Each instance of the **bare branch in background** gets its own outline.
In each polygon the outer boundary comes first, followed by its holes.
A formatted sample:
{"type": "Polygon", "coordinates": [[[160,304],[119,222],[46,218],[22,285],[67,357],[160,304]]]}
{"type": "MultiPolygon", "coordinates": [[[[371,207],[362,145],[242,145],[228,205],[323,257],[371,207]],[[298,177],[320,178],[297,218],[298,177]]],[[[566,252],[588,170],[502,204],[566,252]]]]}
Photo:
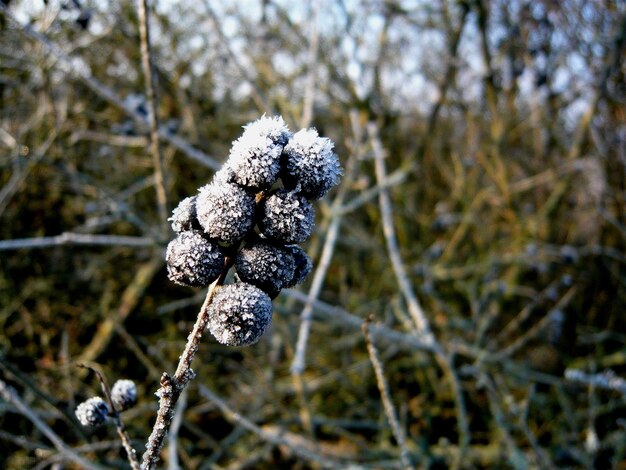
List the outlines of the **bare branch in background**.
{"type": "Polygon", "coordinates": [[[156,190],[159,212],[164,230],[166,230],[168,214],[165,177],[164,170],[164,163],[159,141],[159,128],[158,109],[156,93],[156,82],[153,70],[150,37],[150,29],[147,0],[137,0],[139,25],[141,45],[142,67],[148,114],[147,118],[150,130],[150,151],[152,155],[154,170],[156,190]]]}
{"type": "MultiPolygon", "coordinates": [[[[414,292],[405,270],[395,233],[393,218],[393,210],[389,193],[387,189],[381,189],[378,196],[383,226],[389,256],[398,284],[407,303],[408,309],[416,328],[417,333],[427,343],[435,341],[430,328],[429,322],[414,292]]],[[[367,128],[375,156],[376,179],[380,188],[387,177],[385,162],[385,152],[379,138],[378,128],[375,123],[369,123],[367,128]]]]}
{"type": "Polygon", "coordinates": [[[404,467],[408,469],[414,469],[406,443],[406,437],[404,431],[398,422],[397,413],[393,404],[390,393],[383,366],[379,358],[378,351],[371,337],[369,330],[370,319],[363,322],[362,329],[365,338],[370,360],[374,369],[377,383],[386,416],[390,427],[400,449],[401,459],[404,467]]]}
{"type": "Polygon", "coordinates": [[[140,247],[151,247],[155,246],[155,240],[145,237],[141,237],[110,235],[94,235],[67,232],[57,236],[28,238],[24,239],[4,240],[0,241],[0,251],[5,250],[33,249],[40,248],[45,248],[63,245],[119,246],[140,247]]]}

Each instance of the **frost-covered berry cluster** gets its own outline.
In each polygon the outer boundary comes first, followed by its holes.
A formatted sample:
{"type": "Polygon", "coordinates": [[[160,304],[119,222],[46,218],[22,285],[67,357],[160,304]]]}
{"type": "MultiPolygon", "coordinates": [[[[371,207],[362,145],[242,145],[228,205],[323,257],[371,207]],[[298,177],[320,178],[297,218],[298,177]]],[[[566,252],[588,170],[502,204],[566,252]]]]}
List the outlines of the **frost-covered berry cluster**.
{"type": "MultiPolygon", "coordinates": [[[[78,405],[75,411],[76,417],[83,426],[94,427],[101,425],[105,422],[113,410],[107,402],[99,396],[95,396],[83,402],[78,405]]],[[[124,379],[116,382],[111,390],[111,401],[117,412],[126,410],[135,405],[137,401],[137,391],[134,381],[124,379]]]]}
{"type": "Polygon", "coordinates": [[[256,343],[271,323],[272,301],[284,287],[291,287],[303,282],[312,269],[311,259],[297,244],[306,241],[313,231],[315,212],[310,201],[319,199],[340,181],[341,168],[331,140],[319,136],[315,129],[305,129],[292,134],[281,117],[263,117],[245,126],[242,136],[233,142],[228,159],[209,184],[200,188],[197,195],[184,199],[174,211],[170,220],[177,237],[168,244],[166,257],[169,277],[173,282],[187,286],[205,286],[216,280],[233,263],[236,271],[235,283],[219,287],[209,308],[209,330],[221,344],[240,346],[256,343]]]}

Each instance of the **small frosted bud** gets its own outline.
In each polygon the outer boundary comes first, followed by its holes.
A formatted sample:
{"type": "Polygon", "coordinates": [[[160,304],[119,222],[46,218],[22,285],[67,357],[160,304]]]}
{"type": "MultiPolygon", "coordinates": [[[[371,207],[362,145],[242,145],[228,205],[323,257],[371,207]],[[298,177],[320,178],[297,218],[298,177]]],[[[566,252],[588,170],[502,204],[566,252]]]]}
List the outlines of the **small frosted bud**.
{"type": "Polygon", "coordinates": [[[105,421],[110,411],[109,406],[102,398],[95,396],[79,404],[75,411],[75,414],[79,421],[84,426],[99,426],[105,421]]]}
{"type": "Polygon", "coordinates": [[[310,273],[312,269],[312,262],[309,256],[302,248],[297,245],[291,245],[283,247],[291,254],[294,261],[294,274],[290,281],[282,287],[292,287],[303,282],[310,273]]]}
{"type": "Polygon", "coordinates": [[[259,227],[262,233],[269,239],[274,240],[283,244],[294,244],[303,242],[309,237],[312,231],[314,223],[314,210],[312,206],[304,197],[284,189],[280,189],[268,197],[261,206],[261,215],[259,223],[259,227]]]}
{"type": "Polygon", "coordinates": [[[200,230],[201,227],[196,218],[196,209],[195,205],[197,196],[194,196],[183,199],[173,211],[172,216],[167,220],[171,222],[171,226],[174,231],[178,233],[191,230],[200,230]]]}
{"type": "Polygon", "coordinates": [[[131,380],[124,379],[116,381],[111,390],[111,399],[117,411],[123,411],[128,409],[135,405],[137,401],[137,392],[135,383],[131,380]]]}
{"type": "Polygon", "coordinates": [[[284,148],[285,166],[282,178],[286,187],[293,188],[300,187],[299,192],[307,198],[313,200],[322,198],[332,187],[338,184],[341,174],[341,168],[337,156],[333,151],[334,144],[330,139],[320,137],[314,128],[303,129],[296,133],[284,148]]]}
{"type": "Polygon", "coordinates": [[[221,249],[218,245],[207,240],[200,231],[186,231],[179,234],[177,238],[171,241],[168,245],[166,253],[168,276],[171,281],[184,286],[197,287],[205,286],[214,281],[220,274],[224,266],[224,256],[221,249]]]}
{"type": "Polygon", "coordinates": [[[292,255],[287,251],[279,247],[263,242],[258,241],[247,245],[238,253],[235,261],[235,265],[238,276],[243,281],[258,287],[268,294],[272,298],[277,296],[282,288],[294,278],[295,264],[292,255]]]}
{"type": "Polygon", "coordinates": [[[197,198],[196,205],[197,218],[206,233],[209,237],[221,242],[232,244],[241,241],[253,226],[255,205],[255,196],[247,192],[237,185],[218,181],[214,182],[201,188],[197,198]]]}
{"type": "Polygon", "coordinates": [[[273,118],[263,116],[259,119],[247,125],[242,136],[233,143],[227,165],[232,174],[232,181],[248,189],[256,192],[270,188],[277,179],[280,169],[280,158],[285,144],[291,135],[281,116],[273,118]]]}
{"type": "Polygon", "coordinates": [[[270,297],[260,289],[247,283],[237,283],[229,285],[221,286],[217,291],[209,308],[209,317],[208,328],[217,341],[227,346],[244,346],[256,343],[271,324],[272,306],[270,297]]]}

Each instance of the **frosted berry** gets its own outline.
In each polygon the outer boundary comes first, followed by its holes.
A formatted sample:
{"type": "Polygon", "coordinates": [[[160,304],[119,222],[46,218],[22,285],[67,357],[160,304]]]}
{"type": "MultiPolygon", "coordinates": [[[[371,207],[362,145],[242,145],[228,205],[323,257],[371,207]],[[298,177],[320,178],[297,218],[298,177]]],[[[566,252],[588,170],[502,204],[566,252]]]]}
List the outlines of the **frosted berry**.
{"type": "Polygon", "coordinates": [[[269,117],[264,116],[244,126],[245,129],[244,134],[257,135],[269,138],[274,144],[282,146],[286,145],[292,135],[282,117],[281,116],[269,117]]]}
{"type": "Polygon", "coordinates": [[[237,283],[220,287],[216,293],[209,308],[209,317],[208,328],[217,341],[227,346],[244,346],[256,343],[271,324],[272,306],[270,297],[260,289],[247,283],[237,283]]]}
{"type": "Polygon", "coordinates": [[[312,262],[309,256],[302,248],[297,245],[291,245],[283,247],[291,254],[294,261],[294,274],[289,282],[282,287],[292,287],[303,282],[310,273],[312,269],[312,262]]]}
{"type": "Polygon", "coordinates": [[[196,218],[196,209],[195,205],[197,196],[194,196],[183,199],[173,211],[172,216],[168,219],[171,223],[171,226],[174,231],[178,233],[194,229],[200,231],[201,227],[196,218]]]}
{"type": "Polygon", "coordinates": [[[338,184],[341,173],[341,168],[337,156],[333,151],[333,142],[327,138],[320,137],[314,128],[299,130],[284,148],[284,170],[281,176],[286,188],[299,188],[300,194],[311,200],[320,199],[333,187],[338,184]]]}
{"type": "Polygon", "coordinates": [[[125,379],[116,381],[111,390],[111,399],[117,411],[123,411],[128,409],[135,405],[137,401],[137,392],[135,384],[132,380],[125,379]]]}
{"type": "Polygon", "coordinates": [[[295,270],[295,265],[293,257],[287,250],[281,248],[261,241],[258,241],[247,245],[238,253],[235,261],[235,265],[238,276],[243,281],[258,287],[268,294],[272,298],[276,297],[282,288],[293,279],[295,270]]]}
{"type": "Polygon", "coordinates": [[[184,286],[199,287],[205,286],[214,281],[220,274],[224,266],[224,256],[221,249],[218,245],[207,240],[200,231],[186,231],[179,234],[177,238],[171,241],[168,245],[166,253],[168,276],[171,281],[184,286]]]}
{"type": "Polygon", "coordinates": [[[201,188],[196,201],[196,211],[198,220],[208,236],[220,242],[231,244],[241,241],[253,226],[255,203],[255,196],[236,185],[219,181],[214,182],[201,188]]]}
{"type": "Polygon", "coordinates": [[[274,240],[283,244],[291,244],[300,243],[306,240],[310,235],[312,231],[314,223],[314,210],[311,204],[302,196],[284,189],[280,189],[269,196],[262,204],[259,225],[262,234],[269,239],[274,240]]]}
{"type": "Polygon", "coordinates": [[[104,423],[110,411],[109,406],[102,398],[95,396],[79,404],[75,411],[75,414],[79,421],[84,426],[97,426],[104,423]]]}
{"type": "Polygon", "coordinates": [[[247,125],[242,136],[233,143],[228,161],[226,165],[232,174],[232,181],[252,191],[258,191],[270,188],[277,179],[280,169],[280,159],[284,146],[291,134],[281,117],[271,118],[263,116],[259,119],[247,125]]]}

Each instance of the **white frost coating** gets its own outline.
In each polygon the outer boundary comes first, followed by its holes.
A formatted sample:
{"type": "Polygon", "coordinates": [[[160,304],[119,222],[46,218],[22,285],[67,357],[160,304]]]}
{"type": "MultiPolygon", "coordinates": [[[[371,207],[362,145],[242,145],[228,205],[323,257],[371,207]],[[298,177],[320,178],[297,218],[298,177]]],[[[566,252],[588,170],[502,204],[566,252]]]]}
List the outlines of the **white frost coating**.
{"type": "Polygon", "coordinates": [[[257,342],[271,324],[272,312],[272,305],[270,297],[259,288],[245,283],[238,283],[220,287],[216,293],[209,309],[209,316],[208,329],[218,342],[228,346],[247,346],[257,342]]]}
{"type": "Polygon", "coordinates": [[[284,189],[280,189],[268,197],[261,206],[261,218],[259,223],[259,227],[263,235],[269,239],[274,240],[283,244],[294,244],[304,242],[311,234],[314,224],[314,217],[315,215],[313,207],[304,197],[284,189]]]}
{"type": "Polygon", "coordinates": [[[214,182],[201,188],[196,201],[196,211],[198,220],[208,236],[221,242],[232,244],[241,241],[252,227],[254,218],[255,196],[236,185],[219,181],[214,182]]]}
{"type": "Polygon", "coordinates": [[[219,246],[205,239],[200,231],[191,230],[180,233],[177,238],[171,241],[168,245],[166,255],[168,274],[169,279],[180,285],[198,287],[206,286],[219,276],[224,266],[224,256],[219,246]]]}
{"type": "Polygon", "coordinates": [[[79,421],[84,426],[97,426],[101,424],[106,420],[107,416],[110,411],[109,406],[101,397],[95,396],[79,404],[75,411],[75,414],[79,421]]]}
{"type": "Polygon", "coordinates": [[[244,137],[246,134],[259,135],[269,138],[273,143],[284,146],[292,136],[292,134],[281,116],[269,117],[264,116],[244,126],[244,137]]]}
{"type": "Polygon", "coordinates": [[[280,158],[285,144],[291,135],[281,116],[273,118],[263,116],[259,119],[247,125],[242,136],[234,142],[226,165],[231,172],[232,181],[250,190],[257,191],[268,189],[277,179],[280,169],[280,158]]]}
{"type": "Polygon", "coordinates": [[[235,262],[236,271],[241,280],[250,284],[257,286],[273,298],[277,296],[282,288],[288,284],[294,277],[295,267],[294,259],[290,252],[282,248],[258,241],[247,245],[238,253],[235,262]]]}
{"type": "Polygon", "coordinates": [[[135,405],[137,401],[137,392],[135,383],[131,380],[123,379],[115,382],[111,390],[111,399],[117,411],[123,411],[128,409],[135,405]]]}
{"type": "Polygon", "coordinates": [[[285,147],[284,152],[286,159],[285,167],[282,178],[286,186],[290,188],[295,188],[299,185],[299,192],[307,198],[313,200],[322,198],[332,187],[338,184],[342,171],[337,156],[333,151],[334,144],[330,139],[319,137],[317,130],[312,128],[301,130],[295,134],[285,147]]]}
{"type": "Polygon", "coordinates": [[[196,210],[195,205],[197,196],[194,196],[183,199],[173,211],[172,216],[167,220],[171,222],[171,226],[174,231],[178,233],[189,230],[201,228],[196,217],[196,210]]]}

